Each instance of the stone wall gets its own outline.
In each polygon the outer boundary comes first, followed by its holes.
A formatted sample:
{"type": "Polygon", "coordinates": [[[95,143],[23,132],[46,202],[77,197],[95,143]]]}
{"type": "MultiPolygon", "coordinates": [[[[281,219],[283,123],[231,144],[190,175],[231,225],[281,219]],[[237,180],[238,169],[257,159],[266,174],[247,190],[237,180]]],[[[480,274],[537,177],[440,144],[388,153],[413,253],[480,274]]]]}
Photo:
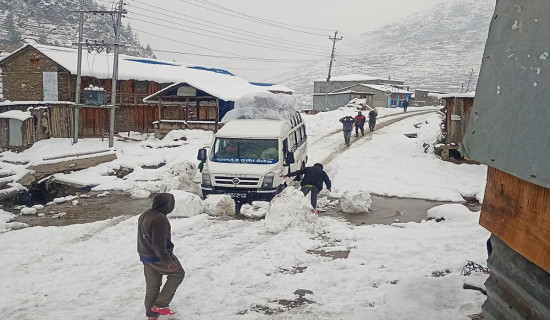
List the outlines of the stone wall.
{"type": "Polygon", "coordinates": [[[14,101],[43,101],[43,72],[58,72],[58,95],[60,101],[69,101],[70,89],[71,83],[70,78],[70,74],[55,62],[34,48],[30,47],[24,50],[5,62],[2,68],[4,99],[14,101]]]}

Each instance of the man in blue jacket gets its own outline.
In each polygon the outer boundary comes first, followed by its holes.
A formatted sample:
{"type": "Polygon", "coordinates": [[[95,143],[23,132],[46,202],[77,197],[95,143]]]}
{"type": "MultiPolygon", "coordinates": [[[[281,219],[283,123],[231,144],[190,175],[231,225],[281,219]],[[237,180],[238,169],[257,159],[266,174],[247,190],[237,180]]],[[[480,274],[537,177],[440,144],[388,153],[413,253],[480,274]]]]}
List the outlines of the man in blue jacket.
{"type": "Polygon", "coordinates": [[[329,191],[331,191],[331,182],[327,174],[323,169],[323,165],[321,163],[317,163],[313,165],[315,166],[305,168],[297,171],[288,173],[287,175],[283,175],[282,177],[290,177],[298,175],[304,175],[304,176],[301,182],[301,190],[304,194],[304,196],[311,192],[311,204],[314,209],[314,213],[318,213],[317,206],[317,198],[318,194],[323,188],[323,182],[329,191]]]}
{"type": "Polygon", "coordinates": [[[343,129],[345,141],[346,146],[350,146],[350,141],[351,133],[353,129],[353,125],[357,122],[354,118],[350,116],[345,116],[347,117],[344,117],[339,120],[343,125],[343,129]]]}

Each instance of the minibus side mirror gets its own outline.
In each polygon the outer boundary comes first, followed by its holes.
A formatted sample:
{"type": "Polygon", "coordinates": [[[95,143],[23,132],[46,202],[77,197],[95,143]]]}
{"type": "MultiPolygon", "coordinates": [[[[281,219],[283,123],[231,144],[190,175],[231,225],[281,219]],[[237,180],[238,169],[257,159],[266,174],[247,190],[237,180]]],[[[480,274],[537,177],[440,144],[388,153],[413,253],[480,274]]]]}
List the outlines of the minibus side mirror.
{"type": "Polygon", "coordinates": [[[204,148],[202,148],[198,150],[197,160],[202,161],[206,161],[207,157],[207,150],[204,148]]]}

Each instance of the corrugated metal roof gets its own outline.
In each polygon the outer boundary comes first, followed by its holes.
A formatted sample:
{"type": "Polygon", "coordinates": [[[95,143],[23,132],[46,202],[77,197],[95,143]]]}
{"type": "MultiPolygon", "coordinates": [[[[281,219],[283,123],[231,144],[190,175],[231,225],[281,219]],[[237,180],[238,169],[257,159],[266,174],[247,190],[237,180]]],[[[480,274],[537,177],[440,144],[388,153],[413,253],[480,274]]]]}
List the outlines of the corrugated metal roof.
{"type": "Polygon", "coordinates": [[[490,28],[482,64],[473,111],[461,149],[462,154],[472,159],[513,175],[523,180],[545,187],[550,187],[550,132],[549,128],[550,116],[550,45],[550,14],[550,0],[515,1],[497,1],[497,6],[490,28]]]}
{"type": "Polygon", "coordinates": [[[491,236],[492,253],[488,260],[488,264],[491,274],[485,284],[489,296],[483,306],[484,315],[486,320],[547,320],[550,316],[550,275],[509,247],[495,235],[491,236]]]}

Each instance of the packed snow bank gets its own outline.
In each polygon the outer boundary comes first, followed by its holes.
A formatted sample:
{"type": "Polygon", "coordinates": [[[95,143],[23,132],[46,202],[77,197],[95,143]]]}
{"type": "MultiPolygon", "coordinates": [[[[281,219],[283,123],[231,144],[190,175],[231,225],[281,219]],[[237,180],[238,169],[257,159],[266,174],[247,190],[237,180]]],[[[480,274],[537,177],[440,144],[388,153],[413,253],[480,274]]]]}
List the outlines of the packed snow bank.
{"type": "Polygon", "coordinates": [[[267,92],[258,92],[258,93],[246,95],[236,101],[234,109],[226,113],[221,122],[226,123],[232,120],[239,119],[261,119],[282,120],[290,122],[292,117],[296,115],[297,111],[295,107],[295,99],[293,96],[285,94],[275,94],[267,92]]]}
{"type": "Polygon", "coordinates": [[[457,221],[466,221],[477,220],[478,216],[470,211],[468,208],[463,205],[459,204],[446,204],[448,205],[443,205],[432,208],[428,210],[428,216],[434,218],[444,218],[444,220],[457,221]]]}
{"type": "Polygon", "coordinates": [[[205,199],[204,204],[204,209],[205,213],[211,216],[228,216],[226,215],[232,216],[236,214],[235,201],[228,195],[221,194],[219,195],[210,195],[205,199]]]}
{"type": "Polygon", "coordinates": [[[272,201],[265,218],[266,227],[269,232],[276,233],[281,232],[290,227],[297,226],[316,220],[316,216],[313,212],[313,209],[310,203],[309,197],[304,197],[302,192],[292,187],[287,187],[283,192],[276,196],[272,201]]]}
{"type": "Polygon", "coordinates": [[[150,198],[148,197],[152,194],[149,191],[140,189],[132,189],[134,190],[130,190],[130,192],[131,198],[136,199],[143,199],[150,198]]]}
{"type": "Polygon", "coordinates": [[[28,225],[24,223],[15,222],[11,222],[15,217],[15,215],[0,209],[0,234],[7,232],[11,230],[15,230],[22,229],[28,227],[28,225]]]}
{"type": "Polygon", "coordinates": [[[30,207],[26,207],[21,209],[21,214],[26,215],[33,215],[37,213],[37,209],[30,207]]]}
{"type": "Polygon", "coordinates": [[[360,214],[369,212],[369,209],[372,203],[371,195],[367,192],[363,191],[359,191],[358,193],[352,193],[347,191],[343,193],[343,194],[339,200],[338,206],[342,212],[350,214],[360,214]]]}
{"type": "Polygon", "coordinates": [[[255,201],[251,203],[253,204],[244,204],[242,205],[240,213],[244,216],[248,218],[256,218],[256,219],[260,218],[265,217],[269,208],[270,204],[270,202],[262,201],[255,201]]]}
{"type": "Polygon", "coordinates": [[[190,217],[198,215],[204,213],[204,204],[201,198],[196,194],[180,190],[173,190],[169,192],[174,195],[175,201],[175,207],[172,213],[169,214],[168,217],[190,217]]]}
{"type": "Polygon", "coordinates": [[[416,278],[406,279],[388,288],[383,298],[385,304],[375,307],[373,311],[366,312],[354,315],[353,320],[366,319],[378,320],[387,319],[435,319],[458,320],[467,319],[469,315],[474,314],[479,312],[479,308],[474,301],[479,301],[479,293],[473,290],[464,290],[463,287],[465,277],[458,275],[448,275],[450,276],[435,278],[416,278]]]}
{"type": "MultiPolygon", "coordinates": [[[[326,170],[333,182],[333,189],[338,192],[362,190],[379,195],[446,201],[463,202],[465,196],[476,195],[477,199],[482,199],[485,187],[487,167],[483,165],[459,164],[443,161],[433,153],[433,147],[428,153],[424,152],[423,143],[433,144],[437,141],[440,130],[439,125],[441,121],[438,114],[432,113],[411,117],[386,127],[376,130],[370,135],[372,139],[357,139],[347,151],[339,154],[335,160],[325,166],[326,170]],[[419,136],[414,139],[406,137],[404,133],[414,133],[419,136]],[[419,128],[413,126],[420,122],[424,124],[419,128]]],[[[339,136],[340,141],[344,140],[339,136]]]]}

